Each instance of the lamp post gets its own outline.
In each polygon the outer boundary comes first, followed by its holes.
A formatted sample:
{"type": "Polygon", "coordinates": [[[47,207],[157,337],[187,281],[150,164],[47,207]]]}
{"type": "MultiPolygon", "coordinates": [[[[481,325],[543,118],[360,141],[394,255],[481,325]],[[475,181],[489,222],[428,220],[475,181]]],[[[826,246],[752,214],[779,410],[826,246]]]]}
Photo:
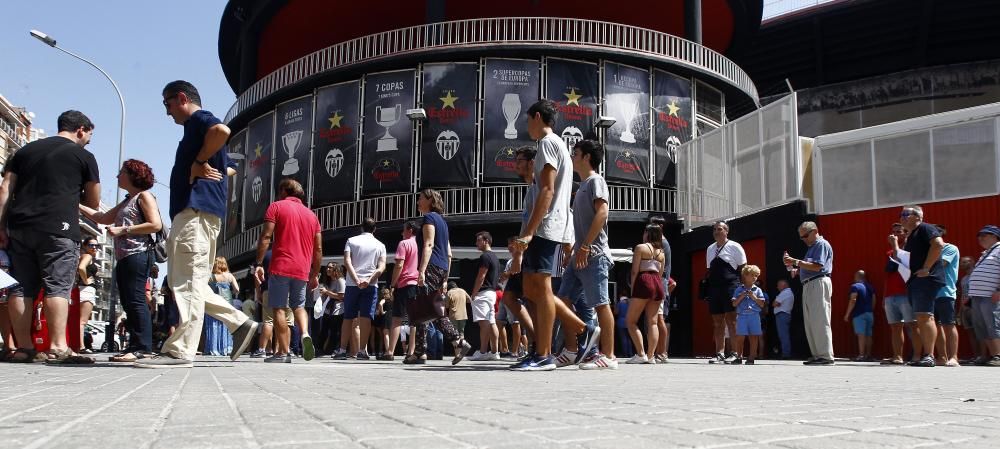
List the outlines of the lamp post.
{"type": "MultiPolygon", "coordinates": [[[[125,126],[125,119],[126,113],[124,100],[119,88],[116,83],[105,70],[89,60],[58,46],[56,40],[52,37],[38,30],[30,30],[30,35],[49,46],[59,50],[91,66],[97,70],[110,82],[118,97],[121,109],[119,149],[118,158],[118,167],[122,166],[124,154],[125,126]]],[[[106,329],[106,338],[112,338],[115,333],[115,302],[113,297],[109,302],[109,315],[108,325],[106,329]]],[[[117,205],[121,199],[121,189],[116,188],[116,199],[114,204],[117,205]]],[[[113,257],[111,261],[112,279],[114,279],[114,273],[116,262],[113,257]]],[[[110,341],[107,347],[111,348],[110,341]]],[[[113,285],[111,291],[115,290],[113,285]]]]}

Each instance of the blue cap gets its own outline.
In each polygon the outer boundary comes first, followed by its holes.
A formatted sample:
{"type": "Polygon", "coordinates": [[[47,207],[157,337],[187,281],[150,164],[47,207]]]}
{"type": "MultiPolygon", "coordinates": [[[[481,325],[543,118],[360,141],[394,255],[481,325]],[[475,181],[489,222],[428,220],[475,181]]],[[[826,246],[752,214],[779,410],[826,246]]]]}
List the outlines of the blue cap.
{"type": "Polygon", "coordinates": [[[996,236],[1000,239],[1000,228],[994,225],[985,225],[976,235],[987,234],[991,234],[996,236]]]}

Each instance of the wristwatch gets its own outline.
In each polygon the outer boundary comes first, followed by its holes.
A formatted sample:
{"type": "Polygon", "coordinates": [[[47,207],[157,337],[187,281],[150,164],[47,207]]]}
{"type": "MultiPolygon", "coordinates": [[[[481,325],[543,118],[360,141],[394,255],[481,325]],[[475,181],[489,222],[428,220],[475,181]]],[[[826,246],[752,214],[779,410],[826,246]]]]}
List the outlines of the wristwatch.
{"type": "Polygon", "coordinates": [[[195,162],[199,164],[199,165],[203,165],[208,163],[208,161],[206,160],[199,160],[195,159],[195,162]]]}

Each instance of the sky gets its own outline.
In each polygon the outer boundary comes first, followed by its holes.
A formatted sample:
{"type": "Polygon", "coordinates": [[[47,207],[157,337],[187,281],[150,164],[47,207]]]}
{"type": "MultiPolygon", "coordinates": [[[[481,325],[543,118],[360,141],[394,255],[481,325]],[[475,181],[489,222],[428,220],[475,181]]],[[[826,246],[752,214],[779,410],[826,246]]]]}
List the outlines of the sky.
{"type": "Polygon", "coordinates": [[[109,206],[115,204],[119,143],[120,106],[112,85],[96,69],[31,37],[28,32],[34,28],[56,39],[59,46],[90,60],[105,70],[117,83],[125,100],[126,114],[124,157],[142,160],[151,166],[159,183],[151,190],[158,199],[162,215],[168,224],[169,175],[177,145],[183,130],[168,117],[162,104],[161,90],[167,82],[178,79],[190,80],[199,90],[204,108],[223,118],[235,99],[221,68],[218,56],[218,31],[225,0],[190,0],[146,1],[104,0],[84,3],[66,0],[3,3],[2,10],[4,26],[0,27],[0,93],[16,106],[23,107],[36,114],[31,127],[44,128],[49,136],[55,135],[57,116],[67,109],[82,110],[95,124],[95,134],[87,149],[95,155],[100,168],[102,201],[109,206]]]}

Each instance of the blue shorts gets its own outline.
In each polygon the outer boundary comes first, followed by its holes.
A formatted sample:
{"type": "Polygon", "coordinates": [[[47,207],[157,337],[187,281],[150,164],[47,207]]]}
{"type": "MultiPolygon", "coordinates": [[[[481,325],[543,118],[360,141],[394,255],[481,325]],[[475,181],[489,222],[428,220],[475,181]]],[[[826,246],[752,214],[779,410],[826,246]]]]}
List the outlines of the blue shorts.
{"type": "Polygon", "coordinates": [[[282,308],[289,308],[294,309],[304,307],[306,299],[306,293],[307,281],[295,279],[275,274],[269,275],[268,302],[268,306],[273,309],[282,308]]]}
{"type": "Polygon", "coordinates": [[[361,289],[356,286],[347,286],[344,297],[344,319],[365,318],[374,319],[377,303],[378,291],[376,285],[371,285],[365,289],[361,289]]]}
{"type": "Polygon", "coordinates": [[[531,239],[528,247],[524,252],[522,259],[521,269],[522,273],[537,273],[551,275],[555,270],[555,252],[561,244],[557,242],[536,236],[531,239]]]}
{"type": "Polygon", "coordinates": [[[598,306],[610,304],[608,289],[609,285],[609,273],[612,263],[606,256],[588,257],[588,266],[582,269],[574,268],[574,263],[571,259],[564,273],[557,296],[570,299],[574,304],[580,304],[586,308],[592,309],[598,306]]]}
{"type": "Polygon", "coordinates": [[[873,334],[874,316],[872,312],[866,312],[856,316],[852,320],[855,335],[872,336],[873,334]]]}
{"type": "Polygon", "coordinates": [[[935,301],[934,312],[936,324],[941,325],[956,325],[956,315],[955,308],[956,298],[944,297],[938,297],[935,301]]]}
{"type": "Polygon", "coordinates": [[[915,321],[912,308],[907,295],[893,295],[885,298],[884,303],[884,308],[888,324],[910,323],[915,321]]]}
{"type": "Polygon", "coordinates": [[[908,295],[912,309],[914,314],[919,314],[934,315],[934,305],[940,285],[921,278],[911,278],[908,287],[908,295]]]}
{"type": "Polygon", "coordinates": [[[741,314],[737,315],[736,326],[736,335],[741,336],[759,336],[763,334],[760,317],[756,312],[752,314],[741,314]]]}
{"type": "Polygon", "coordinates": [[[992,301],[991,297],[971,297],[970,302],[973,315],[973,323],[977,337],[985,340],[1000,339],[1000,303],[996,303],[992,301]]]}

